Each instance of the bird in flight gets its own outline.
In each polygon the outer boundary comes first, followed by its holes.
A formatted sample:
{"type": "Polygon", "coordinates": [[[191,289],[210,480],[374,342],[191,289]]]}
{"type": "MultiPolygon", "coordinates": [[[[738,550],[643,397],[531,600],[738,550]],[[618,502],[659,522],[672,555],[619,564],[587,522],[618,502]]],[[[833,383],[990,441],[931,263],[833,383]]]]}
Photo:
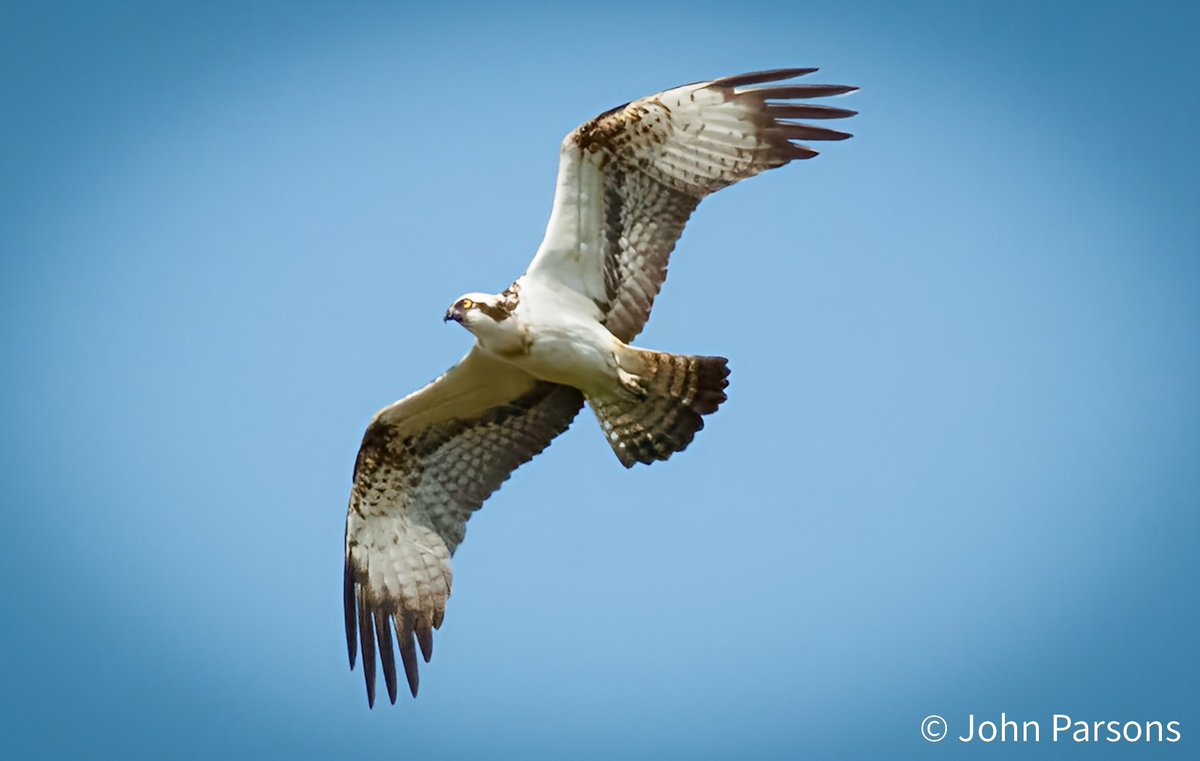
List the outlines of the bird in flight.
{"type": "Polygon", "coordinates": [[[806,101],[852,92],[855,86],[782,83],[817,70],[796,68],[751,73],[681,86],[609,110],[570,132],[561,145],[556,194],[545,236],[525,274],[500,294],[468,293],[451,304],[444,317],[471,331],[477,341],[459,363],[423,388],[378,412],[367,428],[355,463],[345,534],[344,603],[346,637],[351,669],[361,646],[368,701],[374,705],[378,658],[392,704],[397,696],[396,642],[412,696],[418,694],[418,647],[426,663],[432,655],[432,631],[440,627],[451,590],[451,556],[464,538],[467,520],[516,468],[533,458],[570,425],[586,400],[618,460],[626,467],[665,459],[686,448],[726,397],[727,360],[722,357],[669,354],[629,345],[644,327],[667,272],[668,259],[691,213],[705,196],[764,171],[818,154],[800,141],[843,140],[850,134],[798,121],[848,118],[856,112],[806,101]]]}

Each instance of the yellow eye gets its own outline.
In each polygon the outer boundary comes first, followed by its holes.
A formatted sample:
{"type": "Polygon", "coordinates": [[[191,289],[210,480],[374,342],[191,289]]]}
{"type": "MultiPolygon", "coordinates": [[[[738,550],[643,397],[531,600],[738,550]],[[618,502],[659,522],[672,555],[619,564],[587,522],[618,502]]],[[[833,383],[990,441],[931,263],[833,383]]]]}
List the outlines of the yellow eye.
{"type": "Polygon", "coordinates": [[[474,305],[474,301],[468,298],[464,298],[460,303],[463,309],[471,309],[474,305]]]}

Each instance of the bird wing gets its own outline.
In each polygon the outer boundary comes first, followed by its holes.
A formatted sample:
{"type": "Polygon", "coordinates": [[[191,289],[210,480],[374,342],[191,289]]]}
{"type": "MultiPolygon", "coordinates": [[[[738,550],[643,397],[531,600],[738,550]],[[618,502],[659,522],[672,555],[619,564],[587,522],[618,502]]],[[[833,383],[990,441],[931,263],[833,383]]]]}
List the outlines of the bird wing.
{"type": "Polygon", "coordinates": [[[464,537],[467,519],[519,466],[533,458],[570,424],[582,406],[582,394],[573,388],[539,380],[474,348],[461,362],[425,387],[379,412],[366,430],[355,465],[346,526],[344,593],[345,624],[351,669],[360,643],[369,703],[373,705],[376,674],[375,657],[378,653],[391,701],[395,703],[397,674],[391,634],[394,630],[410,689],[415,697],[419,684],[414,637],[426,661],[432,656],[432,629],[440,627],[451,588],[451,556],[464,537]]]}
{"type": "Polygon", "coordinates": [[[741,75],[678,87],[607,111],[571,132],[562,142],[556,194],[545,237],[526,274],[556,282],[592,299],[603,315],[604,323],[616,337],[627,343],[642,330],[665,277],[669,257],[692,211],[705,196],[763,171],[817,155],[816,151],[793,140],[842,140],[850,134],[792,121],[796,119],[831,119],[853,116],[855,111],[794,101],[848,93],[858,88],[836,85],[778,85],[746,89],[750,85],[787,80],[817,69],[783,69],[741,75]]]}

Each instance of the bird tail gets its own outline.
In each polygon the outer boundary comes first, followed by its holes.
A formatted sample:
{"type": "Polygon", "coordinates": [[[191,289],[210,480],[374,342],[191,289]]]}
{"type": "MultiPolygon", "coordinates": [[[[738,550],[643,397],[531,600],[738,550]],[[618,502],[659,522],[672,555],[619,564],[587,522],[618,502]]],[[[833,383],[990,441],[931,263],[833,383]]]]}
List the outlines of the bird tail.
{"type": "Polygon", "coordinates": [[[648,464],[658,460],[666,460],[673,454],[685,449],[704,425],[703,416],[715,412],[726,398],[729,370],[724,357],[676,355],[623,346],[618,353],[620,385],[601,394],[589,394],[587,398],[615,454],[627,469],[637,462],[648,464]]]}

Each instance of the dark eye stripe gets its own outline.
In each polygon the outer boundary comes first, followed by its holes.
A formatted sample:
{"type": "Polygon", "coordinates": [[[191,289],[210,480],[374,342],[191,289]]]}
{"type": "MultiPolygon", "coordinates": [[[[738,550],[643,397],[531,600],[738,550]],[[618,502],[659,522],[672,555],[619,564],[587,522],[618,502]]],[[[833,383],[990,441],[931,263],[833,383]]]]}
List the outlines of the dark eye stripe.
{"type": "Polygon", "coordinates": [[[511,316],[509,312],[501,306],[495,306],[479,302],[474,306],[497,323],[511,316]]]}

